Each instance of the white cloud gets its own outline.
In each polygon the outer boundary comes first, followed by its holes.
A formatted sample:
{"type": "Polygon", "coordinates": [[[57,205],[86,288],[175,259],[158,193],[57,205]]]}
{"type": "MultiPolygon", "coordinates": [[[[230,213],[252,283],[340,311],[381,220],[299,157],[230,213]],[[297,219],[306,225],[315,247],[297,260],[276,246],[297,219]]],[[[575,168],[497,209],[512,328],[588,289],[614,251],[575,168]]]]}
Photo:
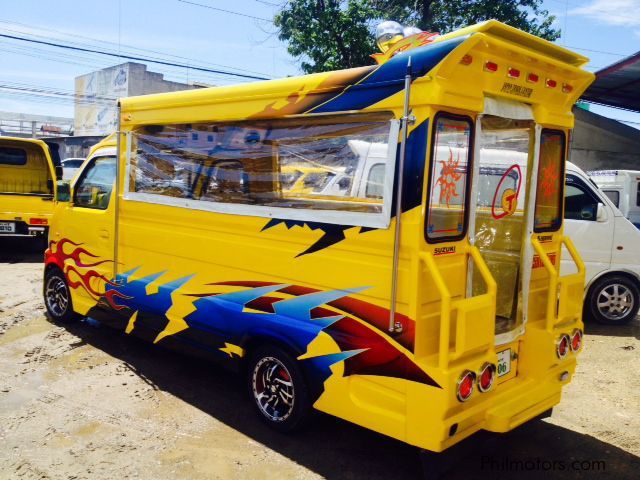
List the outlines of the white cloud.
{"type": "Polygon", "coordinates": [[[581,15],[591,18],[597,22],[615,26],[622,26],[635,27],[640,26],[640,0],[594,0],[591,4],[571,10],[569,13],[573,15],[581,15]]]}

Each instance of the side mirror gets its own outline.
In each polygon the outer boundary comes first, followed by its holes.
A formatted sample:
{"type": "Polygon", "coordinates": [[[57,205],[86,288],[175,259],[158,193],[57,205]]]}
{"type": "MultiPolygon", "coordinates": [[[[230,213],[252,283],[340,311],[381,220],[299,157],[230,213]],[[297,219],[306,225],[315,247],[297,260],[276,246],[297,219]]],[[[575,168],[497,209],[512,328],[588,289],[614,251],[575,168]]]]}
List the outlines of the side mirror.
{"type": "Polygon", "coordinates": [[[57,182],[57,186],[56,201],[61,202],[70,202],[70,185],[68,181],[61,181],[63,180],[57,182]]]}
{"type": "Polygon", "coordinates": [[[603,203],[599,203],[597,204],[597,208],[596,221],[599,222],[605,222],[607,219],[606,211],[603,203]]]}
{"type": "Polygon", "coordinates": [[[55,172],[56,180],[61,180],[63,177],[63,167],[60,165],[56,165],[55,168],[55,172]]]}
{"type": "Polygon", "coordinates": [[[340,190],[346,190],[350,187],[351,183],[351,178],[349,177],[343,177],[338,181],[338,185],[340,190]]]}

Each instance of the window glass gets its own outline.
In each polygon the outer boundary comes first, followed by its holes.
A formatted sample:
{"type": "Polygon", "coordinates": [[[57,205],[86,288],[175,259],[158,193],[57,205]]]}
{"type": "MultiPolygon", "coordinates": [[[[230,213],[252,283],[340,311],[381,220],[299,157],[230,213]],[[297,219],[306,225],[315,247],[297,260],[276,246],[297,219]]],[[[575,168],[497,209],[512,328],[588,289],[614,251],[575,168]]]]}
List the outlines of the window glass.
{"type": "Polygon", "coordinates": [[[17,166],[26,165],[27,159],[27,155],[25,150],[16,148],[4,147],[0,147],[0,165],[8,165],[17,166]]]}
{"type": "Polygon", "coordinates": [[[637,185],[636,206],[640,206],[640,182],[638,182],[637,185]]]}
{"type": "Polygon", "coordinates": [[[564,132],[544,129],[541,134],[540,145],[540,156],[539,160],[534,221],[534,232],[556,231],[561,226],[562,190],[564,171],[565,137],[564,132]]]}
{"type": "Polygon", "coordinates": [[[616,207],[619,207],[619,198],[620,194],[619,191],[613,190],[603,190],[603,193],[613,202],[616,207]]]}
{"type": "Polygon", "coordinates": [[[366,192],[365,195],[370,198],[383,198],[383,194],[384,178],[385,168],[384,164],[376,164],[372,166],[369,172],[369,176],[366,188],[366,192]]]}
{"type": "Polygon", "coordinates": [[[599,201],[587,187],[576,177],[568,174],[565,189],[565,209],[564,218],[572,220],[582,220],[595,221],[597,216],[597,208],[599,201]]]}
{"type": "Polygon", "coordinates": [[[458,238],[464,235],[466,228],[466,203],[468,179],[471,164],[470,160],[471,148],[472,124],[470,119],[455,116],[439,115],[435,121],[433,139],[427,217],[425,225],[427,241],[440,241],[458,238]]]}
{"type": "Polygon", "coordinates": [[[99,209],[107,209],[114,184],[116,169],[116,158],[113,156],[96,157],[83,173],[82,176],[76,184],[74,196],[74,205],[81,207],[99,209]]]}
{"type": "Polygon", "coordinates": [[[128,191],[196,201],[304,209],[349,211],[365,213],[381,213],[384,202],[382,190],[376,196],[357,195],[368,190],[368,181],[385,183],[386,166],[395,158],[387,159],[392,113],[306,117],[221,123],[155,125],[142,127],[135,132],[128,191]],[[365,188],[339,189],[333,180],[340,175],[342,185],[353,183],[361,176],[367,160],[373,157],[384,159],[377,177],[360,180],[365,188]]]}

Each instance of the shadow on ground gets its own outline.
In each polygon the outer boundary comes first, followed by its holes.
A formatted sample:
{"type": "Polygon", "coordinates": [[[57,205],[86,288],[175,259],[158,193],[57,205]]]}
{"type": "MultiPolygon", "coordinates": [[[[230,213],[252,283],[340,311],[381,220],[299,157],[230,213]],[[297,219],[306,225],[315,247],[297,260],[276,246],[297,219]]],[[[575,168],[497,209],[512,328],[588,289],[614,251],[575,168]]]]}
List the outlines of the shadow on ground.
{"type": "Polygon", "coordinates": [[[42,238],[34,237],[0,237],[0,263],[8,263],[12,264],[19,263],[43,263],[44,251],[46,246],[42,238]]]}
{"type": "MultiPolygon", "coordinates": [[[[131,370],[146,382],[181,399],[244,434],[328,479],[374,480],[379,479],[418,479],[424,477],[419,451],[415,448],[335,418],[322,415],[304,431],[293,435],[284,435],[273,431],[261,423],[253,412],[243,378],[216,366],[156,347],[102,326],[92,326],[86,322],[67,325],[68,330],[85,342],[126,363],[131,370]]],[[[443,479],[505,478],[538,478],[553,479],[596,478],[635,479],[640,465],[639,458],[618,448],[589,436],[542,421],[535,421],[507,434],[499,435],[483,432],[471,438],[467,454],[456,453],[453,470],[444,475],[443,479]]]]}
{"type": "Polygon", "coordinates": [[[589,335],[598,335],[618,337],[633,337],[640,340],[640,316],[636,316],[632,321],[625,325],[603,325],[592,321],[585,323],[585,333],[589,335]]]}

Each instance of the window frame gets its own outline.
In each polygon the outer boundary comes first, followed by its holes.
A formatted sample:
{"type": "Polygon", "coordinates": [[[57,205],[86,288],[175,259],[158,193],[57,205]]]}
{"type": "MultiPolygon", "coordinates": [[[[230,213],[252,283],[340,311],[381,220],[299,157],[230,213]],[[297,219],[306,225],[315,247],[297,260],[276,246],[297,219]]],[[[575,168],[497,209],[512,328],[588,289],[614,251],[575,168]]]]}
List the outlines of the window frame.
{"type": "Polygon", "coordinates": [[[538,165],[536,178],[535,191],[536,198],[535,198],[533,215],[534,221],[533,229],[534,233],[547,233],[556,232],[561,229],[564,221],[564,194],[566,179],[567,145],[567,134],[564,130],[548,128],[542,128],[540,132],[540,144],[542,143],[542,138],[545,133],[561,134],[562,138],[562,158],[560,164],[560,170],[559,179],[561,179],[560,187],[558,190],[558,202],[560,210],[558,219],[555,223],[548,226],[540,228],[536,227],[535,222],[537,206],[537,196],[540,168],[540,164],[541,144],[538,149],[539,152],[537,161],[538,165]]]}
{"type": "MultiPolygon", "coordinates": [[[[132,169],[133,147],[133,131],[127,131],[125,135],[126,151],[125,176],[123,196],[124,200],[204,211],[209,212],[276,219],[288,219],[309,222],[357,226],[373,228],[388,228],[391,222],[392,204],[394,200],[394,186],[397,155],[399,147],[400,122],[391,111],[382,111],[378,112],[360,112],[364,115],[372,113],[389,113],[389,130],[388,134],[384,191],[384,199],[382,205],[382,211],[378,213],[346,211],[342,210],[306,209],[235,203],[229,203],[195,200],[197,199],[171,197],[157,194],[130,191],[130,181],[132,169]]],[[[288,116],[287,120],[299,117],[301,121],[314,119],[318,115],[288,116]]],[[[338,122],[342,115],[354,116],[354,113],[337,114],[333,113],[325,116],[333,116],[338,122]]],[[[225,123],[226,121],[209,120],[213,123],[225,123]]],[[[171,122],[167,125],[176,124],[171,122]]],[[[192,122],[181,122],[187,124],[192,122]]]]}
{"type": "Polygon", "coordinates": [[[89,160],[73,185],[73,194],[71,199],[71,203],[74,208],[85,208],[93,210],[104,211],[108,210],[111,204],[111,200],[116,189],[115,187],[115,183],[117,179],[117,168],[118,156],[114,154],[110,154],[104,153],[93,157],[89,160]],[[109,158],[107,157],[115,158],[116,166],[116,170],[114,174],[114,182],[109,196],[109,200],[105,208],[96,207],[78,204],[76,201],[77,197],[78,188],[85,179],[88,173],[93,167],[98,159],[105,158],[109,158]]]}
{"type": "Polygon", "coordinates": [[[470,115],[458,114],[445,111],[438,111],[433,117],[431,124],[430,147],[428,167],[428,175],[424,175],[428,180],[427,184],[425,202],[425,213],[423,217],[424,223],[423,229],[425,241],[429,244],[435,244],[447,242],[455,242],[463,240],[467,234],[469,222],[469,218],[471,187],[473,182],[475,142],[475,121],[470,115]],[[470,127],[469,143],[467,161],[467,177],[465,181],[465,197],[464,206],[463,227],[461,233],[455,235],[439,237],[434,239],[429,237],[427,226],[429,215],[429,208],[433,179],[432,180],[433,167],[436,151],[435,139],[437,132],[437,126],[438,122],[441,118],[445,118],[457,121],[467,121],[470,127]]]}

